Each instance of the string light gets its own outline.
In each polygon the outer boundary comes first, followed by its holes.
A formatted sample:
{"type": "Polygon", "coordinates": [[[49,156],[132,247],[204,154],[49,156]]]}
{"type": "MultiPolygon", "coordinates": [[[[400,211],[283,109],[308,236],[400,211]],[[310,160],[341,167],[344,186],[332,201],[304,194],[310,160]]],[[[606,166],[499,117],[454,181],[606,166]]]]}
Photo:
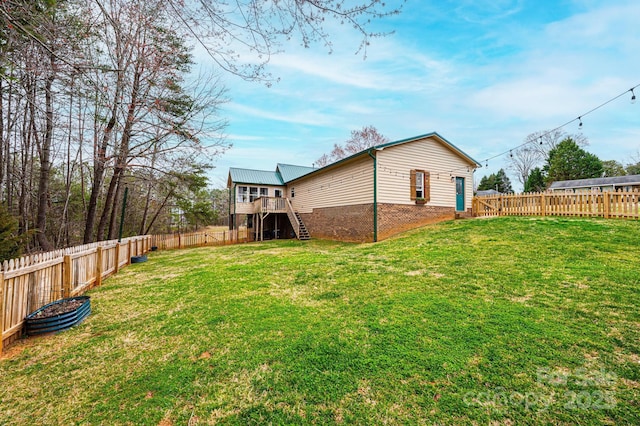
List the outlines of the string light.
{"type": "MultiPolygon", "coordinates": [[[[640,87],[640,83],[608,100],[577,117],[555,128],[545,132],[541,135],[539,144],[543,146],[543,138],[559,130],[576,121],[579,122],[578,126],[580,130],[582,130],[583,124],[581,119],[586,116],[604,107],[605,106],[630,92],[632,93],[631,102],[634,103],[636,99],[634,89],[640,87]]],[[[512,150],[517,149],[531,143],[535,140],[529,140],[513,148],[490,157],[485,160],[485,167],[488,167],[488,161],[502,156],[508,153],[511,154],[512,150]]]]}

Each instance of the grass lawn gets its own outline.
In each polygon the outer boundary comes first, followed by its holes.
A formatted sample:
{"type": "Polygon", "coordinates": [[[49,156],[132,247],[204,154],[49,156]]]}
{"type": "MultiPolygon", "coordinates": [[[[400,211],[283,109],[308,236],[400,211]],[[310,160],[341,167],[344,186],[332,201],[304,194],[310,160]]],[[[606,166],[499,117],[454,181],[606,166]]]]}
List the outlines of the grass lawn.
{"type": "Polygon", "coordinates": [[[351,244],[321,241],[277,241],[222,247],[151,253],[148,262],[132,265],[91,292],[93,313],[82,325],[61,334],[19,342],[0,362],[0,424],[261,424],[434,424],[640,424],[640,266],[638,250],[640,223],[631,221],[542,218],[499,218],[447,222],[423,228],[377,244],[351,244]]]}

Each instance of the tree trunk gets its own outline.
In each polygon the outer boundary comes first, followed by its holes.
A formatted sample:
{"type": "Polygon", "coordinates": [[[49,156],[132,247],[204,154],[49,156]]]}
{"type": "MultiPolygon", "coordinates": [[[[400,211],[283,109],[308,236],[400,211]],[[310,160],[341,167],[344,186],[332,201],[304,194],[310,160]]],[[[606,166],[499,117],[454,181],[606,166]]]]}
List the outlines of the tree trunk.
{"type": "Polygon", "coordinates": [[[115,197],[111,211],[108,239],[112,240],[118,237],[117,232],[118,234],[117,220],[120,200],[121,200],[123,193],[122,177],[123,177],[122,173],[121,173],[117,183],[115,197]]]}
{"type": "Polygon", "coordinates": [[[102,212],[96,233],[96,237],[97,241],[101,241],[105,239],[105,233],[108,217],[109,219],[109,214],[114,203],[115,195],[115,191],[117,187],[117,183],[122,170],[121,168],[116,168],[110,182],[108,190],[106,195],[104,199],[104,204],[102,212]]]}
{"type": "MultiPolygon", "coordinates": [[[[53,133],[53,103],[52,86],[55,79],[52,68],[51,75],[46,79],[45,90],[45,104],[46,109],[45,120],[45,133],[39,153],[40,155],[40,172],[38,188],[38,201],[36,225],[36,232],[37,240],[41,248],[45,251],[51,251],[53,248],[46,234],[46,226],[49,191],[49,185],[51,165],[51,148],[53,133]]],[[[51,60],[51,66],[54,67],[54,59],[52,55],[51,60]]]]}
{"type": "Polygon", "coordinates": [[[155,222],[160,213],[163,209],[172,195],[173,195],[173,191],[171,190],[170,190],[151,220],[147,228],[144,233],[145,235],[148,234],[151,228],[155,222]]]}

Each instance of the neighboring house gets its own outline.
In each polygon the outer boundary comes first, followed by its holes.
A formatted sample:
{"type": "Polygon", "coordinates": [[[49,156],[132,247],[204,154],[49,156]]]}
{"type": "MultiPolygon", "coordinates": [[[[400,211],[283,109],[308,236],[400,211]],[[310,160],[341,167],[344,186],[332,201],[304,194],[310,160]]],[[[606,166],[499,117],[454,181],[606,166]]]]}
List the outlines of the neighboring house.
{"type": "Polygon", "coordinates": [[[406,230],[439,220],[452,219],[458,214],[470,215],[473,192],[473,172],[481,165],[436,132],[373,147],[321,168],[315,168],[278,164],[275,172],[233,168],[229,170],[228,185],[230,192],[230,227],[235,228],[246,218],[249,227],[253,228],[257,239],[296,237],[303,239],[309,236],[346,241],[377,241],[406,230]]]}
{"type": "Polygon", "coordinates": [[[548,189],[557,192],[565,192],[618,191],[618,190],[627,191],[640,190],[640,175],[629,175],[623,176],[583,179],[575,180],[559,181],[553,182],[548,189]]]}
{"type": "Polygon", "coordinates": [[[502,195],[502,193],[494,189],[490,189],[488,190],[482,190],[476,191],[476,196],[485,196],[498,195],[502,195]]]}

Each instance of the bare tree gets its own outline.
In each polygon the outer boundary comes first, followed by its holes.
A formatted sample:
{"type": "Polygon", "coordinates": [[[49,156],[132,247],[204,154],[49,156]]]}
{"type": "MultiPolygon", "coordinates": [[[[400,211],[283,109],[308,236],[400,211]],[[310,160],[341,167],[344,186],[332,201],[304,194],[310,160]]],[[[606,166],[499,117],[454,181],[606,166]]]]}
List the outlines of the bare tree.
{"type": "Polygon", "coordinates": [[[549,131],[543,131],[535,132],[527,136],[525,143],[540,154],[542,162],[548,160],[548,153],[553,149],[563,140],[569,137],[577,143],[581,147],[587,146],[589,143],[587,138],[583,133],[573,134],[569,134],[560,129],[556,129],[549,131]]]}
{"type": "MultiPolygon", "coordinates": [[[[542,153],[532,145],[536,143],[535,139],[531,139],[531,143],[522,146],[512,151],[508,160],[508,169],[515,173],[516,177],[520,183],[524,185],[532,169],[539,165],[543,158],[542,153]]],[[[532,136],[530,135],[527,140],[532,136]]]]}
{"type": "Polygon", "coordinates": [[[221,68],[249,80],[272,80],[265,68],[273,54],[278,53],[284,40],[298,39],[303,47],[308,47],[319,41],[331,52],[332,44],[328,28],[335,22],[350,26],[361,36],[358,50],[365,54],[371,38],[386,34],[371,32],[367,29],[372,20],[400,13],[400,6],[407,0],[395,0],[389,3],[382,0],[282,0],[276,1],[250,0],[229,3],[216,0],[198,0],[192,1],[168,0],[167,2],[176,16],[221,68]],[[395,6],[390,3],[400,4],[395,6]]]}
{"type": "Polygon", "coordinates": [[[390,141],[388,137],[381,135],[374,126],[371,125],[365,126],[360,130],[352,130],[350,139],[345,142],[344,150],[349,155],[354,154],[362,151],[368,148],[386,143],[390,141]]]}
{"type": "Polygon", "coordinates": [[[335,144],[330,154],[324,154],[315,161],[315,164],[321,167],[374,146],[380,145],[390,141],[388,138],[379,133],[377,129],[374,126],[371,125],[365,126],[360,130],[353,130],[350,137],[345,143],[344,145],[335,144]]]}
{"type": "Polygon", "coordinates": [[[539,131],[528,135],[521,146],[511,151],[507,160],[508,164],[508,169],[513,172],[520,183],[524,185],[532,170],[548,160],[549,152],[556,147],[563,140],[570,136],[579,146],[584,146],[588,145],[588,139],[582,134],[574,134],[570,135],[559,129],[549,131],[539,131]]]}

